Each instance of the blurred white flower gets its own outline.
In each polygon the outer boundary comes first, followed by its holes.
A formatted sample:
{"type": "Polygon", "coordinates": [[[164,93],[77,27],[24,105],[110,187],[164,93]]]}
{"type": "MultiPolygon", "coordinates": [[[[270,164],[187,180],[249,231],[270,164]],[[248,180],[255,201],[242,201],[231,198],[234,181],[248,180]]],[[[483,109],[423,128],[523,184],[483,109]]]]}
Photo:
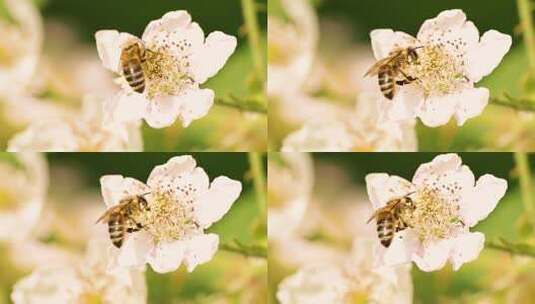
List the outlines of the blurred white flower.
{"type": "Polygon", "coordinates": [[[19,241],[27,238],[35,227],[40,217],[46,195],[48,184],[48,167],[43,155],[36,153],[27,153],[9,154],[5,153],[0,163],[0,241],[19,241]]]}
{"type": "Polygon", "coordinates": [[[313,185],[313,164],[310,156],[303,153],[275,153],[270,155],[268,162],[268,201],[269,205],[268,222],[268,235],[271,240],[281,239],[292,235],[300,224],[300,222],[304,215],[309,201],[313,185]]]}
{"type": "Polygon", "coordinates": [[[12,301],[16,304],[46,304],[67,303],[71,304],[84,303],[116,303],[120,301],[125,303],[142,304],[147,302],[147,290],[143,271],[131,270],[117,270],[109,273],[106,268],[109,261],[106,250],[107,240],[100,238],[95,238],[89,242],[86,256],[82,262],[73,264],[66,263],[60,266],[52,266],[48,265],[38,268],[15,284],[11,296],[12,301]]]}
{"type": "Polygon", "coordinates": [[[410,276],[410,266],[405,265],[394,268],[385,268],[377,269],[373,267],[373,246],[371,240],[356,239],[351,253],[341,262],[320,263],[312,264],[303,267],[294,274],[286,278],[280,283],[277,293],[277,299],[283,304],[316,304],[331,303],[335,304],[356,303],[412,303],[412,282],[410,276]]]}
{"type": "Polygon", "coordinates": [[[12,96],[16,96],[22,94],[31,81],[37,65],[41,51],[43,36],[43,27],[41,17],[38,11],[32,1],[24,0],[4,0],[5,6],[8,15],[12,18],[14,23],[0,18],[0,96],[8,99],[12,96]]]}
{"type": "Polygon", "coordinates": [[[14,152],[19,151],[39,151],[43,152],[50,151],[57,151],[71,152],[78,151],[82,152],[115,151],[141,151],[143,146],[139,121],[112,124],[104,125],[104,120],[101,100],[96,98],[86,97],[80,114],[74,111],[60,117],[40,120],[33,123],[25,130],[15,135],[8,143],[8,151],[14,152]]]}
{"type": "Polygon", "coordinates": [[[417,140],[414,120],[401,122],[385,121],[379,118],[379,111],[377,104],[379,98],[377,94],[361,93],[355,111],[351,113],[342,113],[337,117],[317,118],[308,122],[300,129],[287,136],[283,143],[282,151],[295,152],[322,152],[377,151],[417,151],[417,140]]]}
{"type": "Polygon", "coordinates": [[[409,65],[404,71],[407,75],[417,78],[412,84],[401,86],[393,101],[384,98],[381,104],[382,109],[392,120],[403,120],[419,117],[426,126],[434,127],[446,124],[453,115],[457,121],[458,125],[462,125],[468,119],[479,115],[488,103],[490,91],[486,88],[475,88],[474,85],[498,66],[504,55],[508,52],[512,42],[511,37],[493,30],[486,31],[481,38],[477,29],[472,22],[466,20],[466,16],[462,10],[455,9],[441,12],[436,18],[426,20],[421,27],[416,38],[402,32],[395,32],[390,29],[379,29],[371,32],[371,42],[375,57],[379,60],[389,55],[397,47],[417,47],[418,63],[409,65]]]}
{"type": "Polygon", "coordinates": [[[280,96],[299,91],[306,80],[309,73],[315,56],[319,33],[317,17],[309,1],[305,0],[281,0],[282,6],[289,20],[290,21],[284,21],[280,18],[270,16],[268,19],[268,80],[267,90],[269,96],[280,96]]]}
{"type": "Polygon", "coordinates": [[[374,209],[382,208],[391,199],[410,194],[416,206],[415,210],[405,217],[410,228],[397,232],[390,246],[386,248],[376,242],[377,265],[394,265],[413,262],[423,271],[434,271],[442,268],[448,260],[452,263],[453,269],[457,270],[465,263],[477,258],[484,245],[485,235],[480,232],[470,232],[469,228],[486,218],[505,194],[507,187],[507,181],[488,174],[482,176],[475,183],[475,176],[456,154],[444,154],[436,157],[429,163],[421,164],[411,182],[397,176],[391,176],[385,173],[375,173],[367,175],[366,180],[369,198],[374,209]]]}
{"type": "Polygon", "coordinates": [[[214,233],[205,234],[204,230],[223,217],[229,210],[240,194],[242,188],[241,183],[224,176],[216,177],[210,185],[208,176],[202,168],[196,166],[196,161],[190,156],[178,156],[170,159],[166,164],[157,166],[152,171],[146,184],[132,178],[125,178],[120,175],[109,175],[101,177],[101,189],[105,204],[109,208],[114,206],[127,196],[134,195],[149,194],[145,196],[149,203],[150,211],[146,211],[141,221],[144,227],[141,231],[129,235],[120,249],[114,247],[110,249],[116,258],[110,267],[142,267],[148,262],[154,270],[161,273],[174,271],[184,262],[189,272],[193,271],[197,265],[210,261],[218,249],[219,237],[214,233]]]}
{"type": "Polygon", "coordinates": [[[142,63],[146,82],[143,94],[136,93],[128,84],[124,78],[120,79],[123,90],[119,97],[113,101],[107,108],[114,120],[121,120],[144,119],[152,128],[162,128],[172,125],[177,118],[181,120],[184,127],[188,126],[192,121],[205,116],[213,104],[214,92],[210,89],[202,89],[198,87],[222,68],[237,46],[236,38],[217,31],[211,33],[205,38],[203,31],[196,22],[192,22],[191,17],[186,11],[174,11],[166,14],[160,19],[150,22],[141,39],[127,33],[120,33],[115,30],[108,30],[98,31],[95,36],[99,55],[105,68],[122,75],[120,60],[122,50],[125,45],[138,41],[144,45],[147,51],[146,61],[142,63]]]}

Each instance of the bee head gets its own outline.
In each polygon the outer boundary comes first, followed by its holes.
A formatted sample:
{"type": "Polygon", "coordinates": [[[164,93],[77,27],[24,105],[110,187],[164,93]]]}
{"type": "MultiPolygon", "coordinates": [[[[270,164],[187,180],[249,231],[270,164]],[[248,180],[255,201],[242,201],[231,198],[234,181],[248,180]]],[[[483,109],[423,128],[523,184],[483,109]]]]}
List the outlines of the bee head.
{"type": "Polygon", "coordinates": [[[149,192],[147,193],[146,193],[139,195],[138,200],[139,198],[139,205],[141,208],[142,209],[146,211],[150,211],[150,208],[148,202],[144,196],[145,196],[151,193],[149,192]]]}
{"type": "Polygon", "coordinates": [[[407,49],[407,53],[409,58],[411,62],[416,62],[418,59],[418,55],[416,51],[416,50],[421,48],[424,46],[419,46],[417,47],[410,47],[407,49]]]}

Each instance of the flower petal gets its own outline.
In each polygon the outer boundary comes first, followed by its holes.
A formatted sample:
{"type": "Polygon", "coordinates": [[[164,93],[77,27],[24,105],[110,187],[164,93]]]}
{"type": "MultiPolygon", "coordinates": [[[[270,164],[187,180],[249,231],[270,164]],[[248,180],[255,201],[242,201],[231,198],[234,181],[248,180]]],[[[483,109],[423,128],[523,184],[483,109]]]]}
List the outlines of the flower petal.
{"type": "Polygon", "coordinates": [[[419,109],[417,110],[417,114],[420,118],[424,125],[431,127],[437,127],[448,123],[448,122],[455,112],[461,96],[458,94],[446,94],[448,95],[436,96],[431,96],[426,99],[421,105],[419,109]]]}
{"type": "Polygon", "coordinates": [[[461,101],[458,105],[455,113],[455,117],[457,121],[458,126],[462,126],[467,119],[477,116],[482,113],[483,109],[487,106],[489,99],[489,90],[486,88],[473,88],[464,90],[461,94],[461,101]]]}
{"type": "Polygon", "coordinates": [[[97,46],[97,50],[100,58],[104,66],[108,69],[119,74],[120,60],[123,45],[126,43],[133,40],[139,40],[138,38],[130,34],[126,33],[120,33],[115,30],[101,30],[96,33],[95,36],[97,46]]]}
{"type": "Polygon", "coordinates": [[[186,248],[184,242],[185,241],[175,241],[173,242],[159,242],[151,251],[147,257],[147,261],[151,266],[154,271],[160,273],[164,273],[171,272],[177,270],[183,261],[186,248]]]}
{"type": "Polygon", "coordinates": [[[382,250],[381,262],[376,262],[376,266],[387,266],[389,267],[404,264],[410,262],[413,254],[420,246],[416,235],[412,231],[406,230],[397,233],[392,241],[391,245],[387,249],[377,241],[377,247],[380,253],[382,250]]]}
{"type": "Polygon", "coordinates": [[[193,90],[190,90],[184,93],[183,95],[176,97],[176,101],[179,107],[179,118],[181,119],[183,127],[189,126],[192,121],[201,118],[206,115],[212,106],[214,101],[214,91],[207,89],[197,89],[193,90]]]}
{"type": "Polygon", "coordinates": [[[192,54],[191,63],[191,67],[195,80],[199,83],[204,83],[209,78],[215,75],[225,64],[228,59],[234,52],[237,45],[237,41],[236,37],[228,35],[219,31],[209,34],[203,46],[196,52],[192,54]]]}
{"type": "Polygon", "coordinates": [[[480,40],[479,45],[473,48],[468,52],[467,57],[468,64],[467,66],[469,79],[473,82],[478,82],[485,76],[489,74],[498,66],[502,59],[509,50],[512,44],[512,37],[494,30],[491,30],[484,33],[480,40]]]}
{"type": "Polygon", "coordinates": [[[146,111],[144,114],[144,118],[148,125],[153,128],[163,128],[171,126],[176,120],[179,115],[180,107],[179,103],[176,101],[179,97],[171,95],[157,97],[147,103],[146,111]]]}
{"type": "Polygon", "coordinates": [[[379,107],[385,109],[384,111],[387,115],[387,117],[382,117],[383,120],[388,121],[393,121],[397,122],[402,121],[409,121],[415,118],[417,115],[418,110],[424,102],[424,98],[423,93],[414,86],[407,86],[399,90],[393,101],[383,97],[379,99],[379,107]]]}
{"type": "Polygon", "coordinates": [[[417,36],[418,40],[422,42],[433,43],[442,43],[443,46],[453,53],[459,53],[459,46],[468,49],[473,48],[479,42],[479,31],[471,21],[466,21],[466,15],[462,10],[458,9],[442,11],[436,18],[426,20],[421,27],[417,36]],[[456,44],[458,48],[454,48],[456,44]]]}
{"type": "Polygon", "coordinates": [[[195,237],[189,240],[184,242],[185,249],[184,262],[187,268],[188,272],[192,272],[196,267],[197,265],[205,263],[211,260],[215,254],[218,248],[219,242],[219,237],[215,234],[203,234],[195,237]]]}
{"type": "Polygon", "coordinates": [[[479,232],[469,233],[471,232],[459,235],[455,238],[454,242],[454,246],[452,249],[450,257],[450,261],[452,264],[454,271],[456,271],[465,263],[475,260],[479,255],[484,246],[485,237],[483,233],[479,232]]]}
{"type": "Polygon", "coordinates": [[[403,47],[414,46],[416,42],[415,38],[403,32],[396,31],[396,32],[390,29],[377,29],[370,32],[370,36],[373,50],[375,58],[379,60],[384,58],[389,55],[392,50],[397,47],[403,47]]]}
{"type": "Polygon", "coordinates": [[[129,234],[124,243],[119,250],[119,253],[117,257],[117,262],[118,266],[123,267],[130,267],[139,268],[144,266],[147,260],[147,258],[153,246],[153,239],[147,232],[143,231],[138,232],[133,234],[129,234]]]}
{"type": "Polygon", "coordinates": [[[463,26],[466,21],[466,15],[462,10],[458,9],[452,9],[443,11],[436,17],[425,21],[420,28],[418,35],[418,39],[423,34],[427,32],[431,32],[438,28],[443,29],[451,29],[449,28],[457,29],[463,26]]]}
{"type": "Polygon", "coordinates": [[[236,201],[240,194],[242,189],[242,186],[240,182],[221,175],[215,179],[210,186],[209,190],[201,195],[195,204],[194,209],[195,216],[199,225],[200,225],[204,228],[208,228],[213,223],[220,220],[229,210],[234,202],[236,201]]]}
{"type": "Polygon", "coordinates": [[[108,208],[114,206],[119,203],[119,201],[127,196],[134,195],[143,194],[149,192],[150,190],[146,185],[139,181],[135,179],[129,177],[125,178],[121,175],[106,175],[100,178],[101,190],[102,195],[104,199],[104,202],[108,208]]]}
{"type": "Polygon", "coordinates": [[[190,155],[185,155],[181,156],[176,156],[168,160],[165,164],[156,166],[151,172],[148,178],[147,183],[151,188],[157,187],[161,182],[169,177],[177,177],[185,174],[189,174],[193,171],[196,166],[196,162],[194,158],[190,155]]]}
{"type": "Polygon", "coordinates": [[[480,221],[486,218],[496,206],[500,199],[504,196],[507,189],[507,182],[505,179],[497,178],[489,174],[487,174],[480,177],[477,181],[475,188],[465,196],[460,206],[461,209],[459,211],[464,223],[470,227],[475,225],[480,221]]]}
{"type": "Polygon", "coordinates": [[[131,93],[123,91],[104,101],[103,110],[104,114],[103,121],[104,127],[110,129],[116,129],[124,125],[124,123],[137,122],[141,120],[144,117],[147,106],[149,102],[143,95],[136,93],[131,93]]]}
{"type": "Polygon", "coordinates": [[[183,10],[167,12],[162,18],[155,20],[151,21],[147,26],[141,38],[145,41],[152,37],[150,36],[161,31],[170,32],[174,31],[174,30],[187,27],[192,21],[191,17],[187,11],[183,10]]]}
{"type": "Polygon", "coordinates": [[[385,206],[388,201],[394,198],[403,196],[412,191],[414,187],[409,181],[397,176],[390,176],[384,173],[373,173],[367,175],[365,179],[367,188],[368,196],[374,210],[385,206]]]}
{"type": "Polygon", "coordinates": [[[422,252],[416,253],[412,256],[413,260],[419,268],[423,271],[428,272],[438,270],[444,267],[449,257],[451,251],[454,244],[453,240],[449,239],[444,239],[440,240],[434,241],[428,243],[424,245],[422,252]]]}

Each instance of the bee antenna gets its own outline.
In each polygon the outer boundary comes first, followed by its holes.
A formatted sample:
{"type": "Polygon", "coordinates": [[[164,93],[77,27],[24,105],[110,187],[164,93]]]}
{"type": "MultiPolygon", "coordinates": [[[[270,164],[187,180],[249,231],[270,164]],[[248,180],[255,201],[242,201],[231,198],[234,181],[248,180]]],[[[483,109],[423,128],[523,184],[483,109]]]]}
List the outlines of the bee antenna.
{"type": "Polygon", "coordinates": [[[141,196],[143,197],[149,194],[151,194],[151,192],[147,192],[140,195],[141,196]]]}

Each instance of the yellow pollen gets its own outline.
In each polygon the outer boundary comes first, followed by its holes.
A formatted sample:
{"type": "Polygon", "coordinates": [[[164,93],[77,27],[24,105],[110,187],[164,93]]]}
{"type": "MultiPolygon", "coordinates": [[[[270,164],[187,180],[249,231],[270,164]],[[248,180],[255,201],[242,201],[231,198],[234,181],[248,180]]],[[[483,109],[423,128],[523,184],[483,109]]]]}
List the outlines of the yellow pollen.
{"type": "Polygon", "coordinates": [[[416,206],[415,210],[404,215],[409,225],[415,229],[421,241],[446,238],[456,231],[462,223],[458,215],[459,207],[448,201],[435,190],[427,188],[425,188],[418,191],[414,196],[414,201],[416,206]]]}
{"type": "Polygon", "coordinates": [[[201,232],[201,229],[195,221],[193,211],[193,201],[178,201],[172,197],[170,193],[156,193],[151,194],[149,202],[150,211],[143,211],[139,216],[145,230],[153,236],[157,242],[164,241],[172,241],[184,239],[187,236],[201,232]]]}
{"type": "Polygon", "coordinates": [[[462,88],[468,81],[464,74],[464,62],[461,55],[448,52],[442,45],[434,44],[417,49],[418,56],[418,60],[416,64],[408,65],[406,73],[409,75],[418,79],[415,83],[422,88],[426,97],[433,95],[443,95],[455,92],[462,88]]]}
{"type": "Polygon", "coordinates": [[[145,74],[147,93],[149,100],[159,96],[174,95],[178,95],[188,87],[192,85],[194,81],[186,71],[189,66],[188,57],[183,61],[179,60],[164,49],[155,51],[147,50],[146,57],[146,61],[141,65],[145,74]]]}

